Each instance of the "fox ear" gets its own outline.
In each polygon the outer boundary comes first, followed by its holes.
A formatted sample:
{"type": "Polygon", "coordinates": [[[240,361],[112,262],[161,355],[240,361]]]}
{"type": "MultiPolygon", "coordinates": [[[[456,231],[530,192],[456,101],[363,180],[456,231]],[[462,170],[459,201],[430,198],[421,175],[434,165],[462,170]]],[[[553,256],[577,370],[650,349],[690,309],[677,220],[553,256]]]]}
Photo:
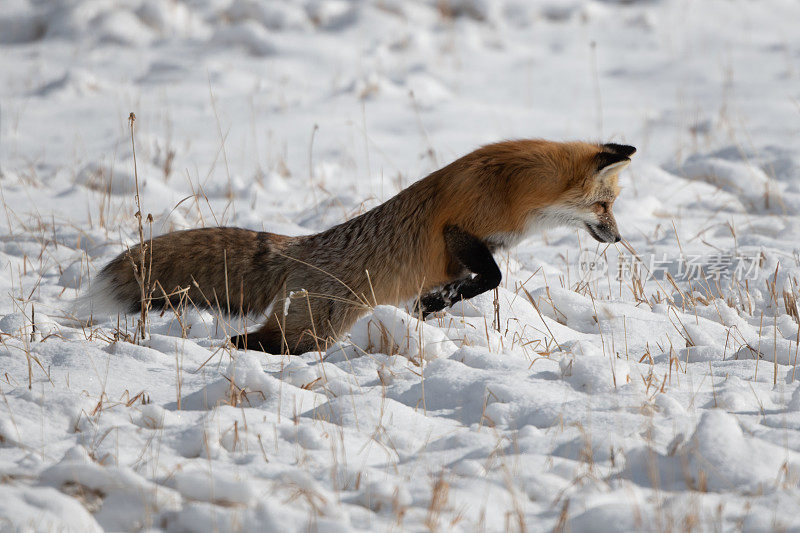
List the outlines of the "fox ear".
{"type": "Polygon", "coordinates": [[[604,151],[622,155],[626,157],[629,157],[634,154],[638,150],[634,147],[629,145],[625,145],[614,143],[607,143],[602,145],[604,151]]]}
{"type": "Polygon", "coordinates": [[[618,172],[628,165],[631,161],[628,157],[622,154],[602,151],[596,154],[594,161],[596,165],[597,177],[603,178],[611,174],[618,172]]]}

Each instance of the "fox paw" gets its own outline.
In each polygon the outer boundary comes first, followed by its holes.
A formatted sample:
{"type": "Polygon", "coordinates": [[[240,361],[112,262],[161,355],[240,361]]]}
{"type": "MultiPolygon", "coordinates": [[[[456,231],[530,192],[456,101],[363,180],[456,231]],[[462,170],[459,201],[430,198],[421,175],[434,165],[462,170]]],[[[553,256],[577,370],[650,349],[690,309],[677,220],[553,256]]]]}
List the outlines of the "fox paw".
{"type": "Polygon", "coordinates": [[[253,332],[246,335],[239,335],[230,337],[230,342],[236,349],[259,351],[274,354],[282,354],[280,341],[272,341],[269,336],[264,335],[257,332],[253,332]]]}
{"type": "Polygon", "coordinates": [[[435,293],[430,293],[416,301],[413,307],[413,316],[417,316],[422,315],[423,320],[429,315],[441,310],[450,305],[450,301],[440,292],[433,292],[435,293]]]}
{"type": "Polygon", "coordinates": [[[266,351],[255,335],[250,335],[249,338],[244,335],[238,335],[230,338],[230,342],[235,348],[243,350],[247,350],[266,351]]]}
{"type": "Polygon", "coordinates": [[[234,336],[230,337],[230,341],[233,346],[238,349],[246,349],[245,342],[245,336],[243,335],[236,335],[238,336],[234,336]]]}

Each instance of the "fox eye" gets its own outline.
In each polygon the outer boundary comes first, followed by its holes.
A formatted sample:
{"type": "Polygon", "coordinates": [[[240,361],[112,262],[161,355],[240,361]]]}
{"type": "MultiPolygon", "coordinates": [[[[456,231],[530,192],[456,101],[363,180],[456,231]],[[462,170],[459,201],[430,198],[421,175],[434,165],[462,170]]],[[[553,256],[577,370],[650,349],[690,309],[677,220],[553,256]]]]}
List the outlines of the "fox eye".
{"type": "Polygon", "coordinates": [[[599,201],[601,202],[596,202],[595,205],[596,207],[603,211],[608,211],[610,207],[608,202],[604,201],[599,201]]]}

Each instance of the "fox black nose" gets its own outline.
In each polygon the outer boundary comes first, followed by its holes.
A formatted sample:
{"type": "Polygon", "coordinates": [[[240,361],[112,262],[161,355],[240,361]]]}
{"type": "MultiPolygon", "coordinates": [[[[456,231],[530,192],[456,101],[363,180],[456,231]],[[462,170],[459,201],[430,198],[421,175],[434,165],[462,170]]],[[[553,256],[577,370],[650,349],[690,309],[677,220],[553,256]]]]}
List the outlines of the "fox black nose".
{"type": "Polygon", "coordinates": [[[621,237],[618,233],[614,238],[614,243],[620,242],[621,241],[621,237]]]}

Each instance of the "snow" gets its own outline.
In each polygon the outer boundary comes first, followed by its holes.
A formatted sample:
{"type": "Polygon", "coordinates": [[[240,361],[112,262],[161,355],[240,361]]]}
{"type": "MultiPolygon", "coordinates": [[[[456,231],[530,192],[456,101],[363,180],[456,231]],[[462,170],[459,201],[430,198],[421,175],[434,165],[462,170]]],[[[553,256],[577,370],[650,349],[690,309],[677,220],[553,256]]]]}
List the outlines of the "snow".
{"type": "Polygon", "coordinates": [[[795,35],[800,6],[792,1],[424,0],[365,2],[342,0],[113,0],[52,2],[7,0],[0,19],[0,530],[324,531],[447,530],[461,531],[800,530],[800,375],[796,371],[800,325],[800,146],[800,41],[795,35]],[[366,211],[421,177],[482,144],[508,138],[582,139],[634,144],[639,150],[621,177],[622,193],[613,207],[627,245],[598,246],[586,233],[563,229],[537,233],[496,258],[504,277],[500,288],[420,321],[406,306],[375,306],[329,350],[290,357],[229,349],[224,339],[258,322],[195,309],[151,314],[147,338],[139,339],[134,317],[103,316],[103,301],[75,303],[107,261],[138,240],[130,112],[135,112],[135,155],[147,235],[203,226],[230,225],[294,235],[313,233],[366,211]],[[98,323],[80,327],[71,316],[89,308],[98,323]]]}
{"type": "Polygon", "coordinates": [[[78,499],[69,497],[55,489],[48,487],[20,487],[0,485],[0,512],[5,519],[13,516],[13,522],[4,520],[4,528],[10,526],[29,531],[50,531],[54,530],[73,531],[103,531],[97,522],[81,503],[78,499]]]}

